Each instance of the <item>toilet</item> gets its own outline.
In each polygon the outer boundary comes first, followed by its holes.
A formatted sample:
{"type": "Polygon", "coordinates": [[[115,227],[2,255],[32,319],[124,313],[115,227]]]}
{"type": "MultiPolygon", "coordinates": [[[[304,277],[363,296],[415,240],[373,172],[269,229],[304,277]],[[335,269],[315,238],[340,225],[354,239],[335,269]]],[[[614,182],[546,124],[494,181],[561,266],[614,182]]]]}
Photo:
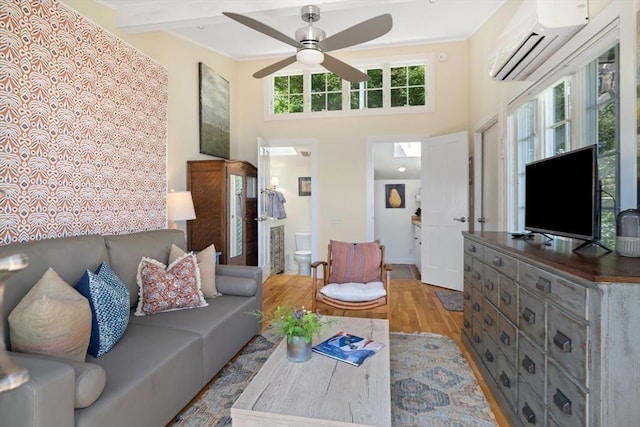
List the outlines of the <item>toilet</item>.
{"type": "Polygon", "coordinates": [[[311,274],[310,266],[311,260],[311,233],[295,233],[295,237],[296,249],[294,255],[294,259],[298,264],[299,268],[298,270],[298,274],[308,276],[311,274]]]}

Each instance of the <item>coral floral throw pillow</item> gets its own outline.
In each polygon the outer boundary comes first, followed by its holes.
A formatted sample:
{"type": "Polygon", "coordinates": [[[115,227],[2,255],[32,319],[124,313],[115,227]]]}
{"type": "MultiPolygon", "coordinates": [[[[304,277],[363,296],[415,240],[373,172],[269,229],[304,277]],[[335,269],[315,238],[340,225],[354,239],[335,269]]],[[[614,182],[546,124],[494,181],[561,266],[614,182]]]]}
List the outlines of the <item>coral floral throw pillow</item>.
{"type": "Polygon", "coordinates": [[[196,257],[192,254],[186,254],[171,263],[168,267],[154,259],[143,257],[138,267],[137,280],[139,291],[139,301],[135,313],[137,317],[166,311],[170,311],[207,306],[208,305],[204,298],[200,288],[200,277],[196,257]]]}

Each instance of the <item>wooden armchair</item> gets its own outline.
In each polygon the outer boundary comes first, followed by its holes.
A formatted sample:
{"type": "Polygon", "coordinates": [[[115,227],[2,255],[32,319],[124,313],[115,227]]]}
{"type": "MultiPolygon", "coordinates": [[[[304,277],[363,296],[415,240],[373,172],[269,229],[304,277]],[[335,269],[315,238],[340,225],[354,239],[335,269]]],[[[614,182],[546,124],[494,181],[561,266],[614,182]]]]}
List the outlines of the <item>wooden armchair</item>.
{"type": "Polygon", "coordinates": [[[384,263],[384,246],[380,245],[378,241],[365,243],[350,243],[334,241],[329,241],[327,261],[316,261],[311,264],[312,271],[313,295],[312,312],[320,309],[356,311],[366,311],[372,313],[382,313],[386,319],[389,313],[389,290],[391,265],[384,263]],[[323,278],[320,282],[317,272],[320,266],[323,271],[323,278]]]}

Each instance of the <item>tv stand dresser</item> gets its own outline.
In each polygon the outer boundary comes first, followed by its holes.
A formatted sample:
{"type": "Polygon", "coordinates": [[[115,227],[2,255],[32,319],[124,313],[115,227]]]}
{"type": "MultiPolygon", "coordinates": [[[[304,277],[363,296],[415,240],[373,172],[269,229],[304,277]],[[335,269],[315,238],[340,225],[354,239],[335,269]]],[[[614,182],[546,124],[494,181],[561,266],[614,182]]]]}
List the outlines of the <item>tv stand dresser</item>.
{"type": "Polygon", "coordinates": [[[512,425],[561,427],[580,426],[637,426],[640,421],[640,258],[626,258],[593,246],[572,253],[579,241],[558,238],[550,242],[539,236],[529,240],[513,239],[508,232],[464,232],[464,300],[463,341],[503,410],[512,425]]]}

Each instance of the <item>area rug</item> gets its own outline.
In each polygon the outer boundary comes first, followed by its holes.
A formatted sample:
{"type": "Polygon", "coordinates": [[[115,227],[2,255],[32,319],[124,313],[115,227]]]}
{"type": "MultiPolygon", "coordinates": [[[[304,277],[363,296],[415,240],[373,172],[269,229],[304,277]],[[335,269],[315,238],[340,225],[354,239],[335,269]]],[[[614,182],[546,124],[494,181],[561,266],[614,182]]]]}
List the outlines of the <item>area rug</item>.
{"type": "Polygon", "coordinates": [[[444,308],[448,311],[463,311],[463,292],[457,291],[435,291],[436,296],[444,308]]]}
{"type": "MultiPolygon", "coordinates": [[[[417,426],[452,427],[479,427],[496,426],[495,418],[467,362],[454,342],[449,338],[438,334],[422,333],[410,334],[390,333],[390,345],[392,425],[399,427],[417,426]]],[[[264,334],[255,338],[221,371],[220,375],[205,388],[168,426],[207,426],[222,427],[231,425],[230,408],[277,345],[279,339],[272,330],[267,330],[264,334]]]]}

